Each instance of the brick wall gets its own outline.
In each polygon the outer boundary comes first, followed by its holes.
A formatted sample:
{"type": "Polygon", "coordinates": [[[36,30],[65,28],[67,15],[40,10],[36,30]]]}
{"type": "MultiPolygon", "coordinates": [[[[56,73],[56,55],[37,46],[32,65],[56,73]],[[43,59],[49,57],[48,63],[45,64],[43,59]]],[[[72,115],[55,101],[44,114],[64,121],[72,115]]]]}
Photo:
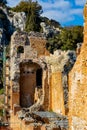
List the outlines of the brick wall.
{"type": "Polygon", "coordinates": [[[44,39],[39,38],[35,37],[30,37],[30,43],[31,47],[37,51],[37,55],[39,56],[43,55],[46,56],[44,55],[49,55],[49,53],[46,49],[46,40],[44,39]]]}

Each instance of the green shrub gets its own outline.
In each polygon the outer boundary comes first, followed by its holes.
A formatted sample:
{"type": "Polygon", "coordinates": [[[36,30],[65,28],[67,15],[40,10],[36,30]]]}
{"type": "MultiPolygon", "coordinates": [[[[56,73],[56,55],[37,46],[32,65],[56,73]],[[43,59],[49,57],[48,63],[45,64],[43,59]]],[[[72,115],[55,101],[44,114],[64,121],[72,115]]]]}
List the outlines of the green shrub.
{"type": "Polygon", "coordinates": [[[0,116],[3,116],[3,109],[0,109],[0,116]]]}
{"type": "Polygon", "coordinates": [[[4,94],[4,89],[2,89],[4,88],[0,89],[0,95],[3,94],[4,94]]]}

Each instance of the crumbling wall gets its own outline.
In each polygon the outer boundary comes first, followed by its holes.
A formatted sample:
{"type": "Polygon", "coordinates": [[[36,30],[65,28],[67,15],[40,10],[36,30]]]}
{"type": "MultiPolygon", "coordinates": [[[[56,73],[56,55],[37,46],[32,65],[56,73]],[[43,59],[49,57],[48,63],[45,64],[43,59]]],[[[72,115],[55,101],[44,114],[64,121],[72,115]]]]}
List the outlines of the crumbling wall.
{"type": "Polygon", "coordinates": [[[85,12],[84,13],[85,18],[84,29],[84,41],[82,45],[80,53],[77,58],[76,62],[73,68],[69,74],[69,118],[70,126],[70,130],[86,130],[87,128],[87,4],[84,9],[85,12]]]}
{"type": "MultiPolygon", "coordinates": [[[[24,32],[15,32],[12,37],[11,42],[10,63],[10,89],[11,95],[10,104],[11,108],[10,111],[12,112],[11,117],[11,121],[15,122],[17,111],[21,110],[20,111],[16,117],[25,120],[27,116],[27,121],[28,123],[31,119],[32,113],[35,111],[50,111],[50,113],[55,112],[63,116],[68,114],[68,108],[69,110],[68,103],[68,84],[67,86],[68,78],[68,74],[73,65],[75,61],[75,53],[74,51],[70,51],[66,52],[66,51],[57,50],[53,55],[48,53],[48,52],[45,47],[46,43],[46,41],[43,37],[39,36],[38,38],[37,34],[28,34],[24,32]],[[41,69],[41,76],[36,74],[38,69],[41,69]],[[42,82],[37,81],[38,77],[40,78],[38,79],[42,82]]],[[[34,122],[37,126],[39,121],[35,122],[37,120],[33,117],[34,124],[34,122]]],[[[69,124],[65,123],[67,127],[66,129],[68,129],[68,125],[69,124]]],[[[58,129],[60,128],[58,125],[58,129]]],[[[48,127],[47,125],[45,128],[48,127]]],[[[62,118],[61,121],[62,123],[62,118]]]]}
{"type": "Polygon", "coordinates": [[[36,52],[37,52],[37,56],[40,56],[45,55],[43,56],[49,55],[49,53],[46,49],[46,43],[47,41],[45,39],[41,38],[34,37],[30,36],[30,42],[32,49],[33,47],[36,52]],[[35,43],[36,43],[36,44],[35,45],[35,43]]]}
{"type": "MultiPolygon", "coordinates": [[[[20,101],[24,105],[22,102],[25,101],[24,95],[26,95],[31,91],[33,93],[32,98],[33,104],[34,102],[35,88],[37,87],[36,82],[36,72],[38,68],[37,66],[38,65],[42,70],[43,72],[42,79],[39,80],[42,80],[43,84],[42,83],[43,93],[45,95],[46,93],[46,89],[48,85],[47,84],[47,72],[45,76],[45,71],[47,71],[47,65],[46,66],[45,59],[45,55],[49,55],[49,54],[45,47],[46,41],[42,35],[37,33],[35,34],[29,34],[29,35],[25,32],[20,32],[22,31],[17,32],[17,30],[13,35],[11,39],[11,43],[10,62],[10,70],[11,94],[11,109],[13,109],[13,105],[16,104],[20,105],[20,101]],[[22,70],[20,67],[20,63],[21,64],[23,63],[27,66],[27,64],[31,64],[30,69],[29,66],[24,69],[26,70],[22,70]],[[28,75],[24,77],[24,73],[27,73],[28,75]],[[34,67],[32,65],[36,63],[37,65],[35,66],[34,67]],[[23,97],[21,100],[21,96],[20,95],[23,95],[23,97]],[[19,95],[18,97],[18,98],[15,96],[19,95]],[[23,91],[25,92],[26,94],[23,93],[23,91]],[[32,70],[32,66],[33,67],[33,71],[32,70]],[[31,73],[31,75],[29,74],[31,73]],[[21,89],[22,87],[23,89],[21,89]],[[27,89],[25,89],[26,87],[27,89]],[[22,91],[20,90],[24,90],[22,91]],[[26,92],[24,91],[26,90],[26,92]],[[22,92],[22,94],[20,93],[22,92]],[[27,70],[26,69],[27,68],[27,70]]],[[[45,108],[48,107],[48,103],[49,104],[48,102],[46,107],[45,105],[45,108]]],[[[43,101],[44,99],[44,97],[48,97],[46,96],[43,96],[43,101]]],[[[33,107],[32,109],[34,109],[33,107]]],[[[46,103],[45,104],[46,106],[46,103]]]]}

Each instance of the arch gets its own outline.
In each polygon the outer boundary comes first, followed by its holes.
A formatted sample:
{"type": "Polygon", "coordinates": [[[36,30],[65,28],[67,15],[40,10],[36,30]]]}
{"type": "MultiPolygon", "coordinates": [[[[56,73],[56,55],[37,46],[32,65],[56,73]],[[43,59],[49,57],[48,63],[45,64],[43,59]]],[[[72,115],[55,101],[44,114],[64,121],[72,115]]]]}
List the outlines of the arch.
{"type": "Polygon", "coordinates": [[[20,84],[19,82],[20,86],[20,106],[23,107],[29,107],[33,105],[35,100],[35,88],[42,88],[42,69],[39,64],[32,62],[21,62],[20,65],[20,84]]]}

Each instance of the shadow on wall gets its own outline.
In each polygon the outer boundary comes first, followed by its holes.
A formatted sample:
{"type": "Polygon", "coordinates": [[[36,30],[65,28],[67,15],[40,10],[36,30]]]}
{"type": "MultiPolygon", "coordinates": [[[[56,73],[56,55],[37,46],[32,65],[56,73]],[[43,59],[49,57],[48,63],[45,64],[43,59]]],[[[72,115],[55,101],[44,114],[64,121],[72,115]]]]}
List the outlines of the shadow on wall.
{"type": "Polygon", "coordinates": [[[41,88],[42,86],[42,69],[38,64],[31,62],[33,63],[28,63],[29,62],[25,63],[21,63],[20,66],[20,82],[19,80],[20,88],[20,103],[21,107],[29,107],[33,105],[34,103],[35,89],[36,88],[41,88]]]}

